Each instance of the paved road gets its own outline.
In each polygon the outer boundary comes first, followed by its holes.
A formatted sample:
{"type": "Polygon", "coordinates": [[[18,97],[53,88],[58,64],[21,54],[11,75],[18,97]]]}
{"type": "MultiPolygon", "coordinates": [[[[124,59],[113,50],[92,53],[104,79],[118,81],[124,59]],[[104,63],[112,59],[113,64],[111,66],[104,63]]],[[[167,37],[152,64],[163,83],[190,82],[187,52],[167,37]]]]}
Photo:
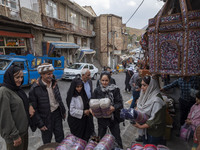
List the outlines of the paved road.
{"type": "MultiPolygon", "coordinates": [[[[137,138],[137,130],[131,125],[130,125],[128,121],[125,121],[125,125],[124,127],[121,123],[120,127],[121,129],[121,134],[124,147],[125,148],[130,147],[132,141],[133,142],[135,138],[136,136],[137,138]]],[[[120,74],[115,74],[114,73],[113,78],[115,78],[117,86],[121,89],[121,92],[124,102],[125,109],[127,107],[129,107],[129,105],[125,103],[125,102],[131,98],[131,94],[126,94],[128,93],[123,92],[125,87],[124,82],[125,78],[125,74],[123,73],[118,73],[120,74]]],[[[173,133],[171,140],[167,142],[167,146],[171,149],[169,150],[187,150],[191,149],[188,143],[182,141],[178,138],[174,136],[174,134],[173,133]]],[[[29,150],[35,150],[42,145],[41,135],[39,130],[35,130],[37,131],[33,133],[33,132],[29,130],[29,150]]],[[[64,81],[62,80],[58,82],[58,83],[63,101],[66,107],[66,103],[65,101],[67,93],[69,87],[71,82],[69,81],[64,81]]],[[[64,129],[65,135],[69,134],[70,133],[67,121],[64,121],[64,129]]],[[[6,150],[4,141],[0,136],[0,150],[6,150]]],[[[96,80],[93,80],[93,87],[96,87],[96,80]]],[[[97,129],[97,124],[96,119],[94,119],[95,125],[95,129],[97,129]]],[[[24,88],[24,89],[27,93],[29,90],[29,88],[24,88]]]]}
{"type": "MultiPolygon", "coordinates": [[[[40,132],[39,130],[35,130],[37,131],[33,133],[33,132],[29,130],[29,150],[35,150],[40,146],[42,145],[40,132]]],[[[123,96],[124,102],[130,99],[131,98],[131,94],[128,94],[123,92],[125,87],[124,85],[125,75],[124,73],[119,73],[121,74],[114,74],[113,77],[115,78],[116,82],[116,84],[120,87],[122,96],[123,96]]],[[[63,101],[66,107],[66,103],[65,101],[67,94],[67,92],[69,88],[71,81],[62,80],[58,82],[58,83],[63,101]]],[[[67,122],[68,121],[64,121],[64,131],[66,136],[69,132],[70,134],[69,128],[67,122]]],[[[6,150],[4,141],[0,136],[0,150],[6,150]]],[[[96,81],[98,80],[93,80],[93,87],[96,87],[96,81]]],[[[122,126],[121,128],[122,134],[125,129],[126,128],[122,126]]],[[[25,92],[27,93],[29,90],[29,88],[24,88],[25,92]]],[[[97,130],[97,124],[95,119],[95,126],[97,130]]]]}

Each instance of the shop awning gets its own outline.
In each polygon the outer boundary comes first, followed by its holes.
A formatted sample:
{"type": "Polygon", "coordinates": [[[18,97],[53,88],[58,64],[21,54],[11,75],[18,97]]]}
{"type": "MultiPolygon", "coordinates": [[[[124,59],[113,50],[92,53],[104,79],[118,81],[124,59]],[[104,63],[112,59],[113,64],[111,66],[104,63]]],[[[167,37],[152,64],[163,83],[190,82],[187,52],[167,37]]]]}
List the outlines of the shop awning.
{"type": "Polygon", "coordinates": [[[58,41],[46,41],[48,42],[43,42],[43,55],[51,55],[56,48],[65,49],[78,49],[79,47],[77,44],[68,42],[58,41]]]}
{"type": "Polygon", "coordinates": [[[32,34],[26,33],[12,32],[4,31],[0,31],[0,36],[6,36],[11,37],[15,37],[28,38],[34,38],[34,36],[32,34]]]}
{"type": "Polygon", "coordinates": [[[79,61],[81,61],[85,55],[90,54],[92,54],[92,58],[96,53],[97,52],[92,49],[82,49],[81,51],[80,49],[79,61]]]}

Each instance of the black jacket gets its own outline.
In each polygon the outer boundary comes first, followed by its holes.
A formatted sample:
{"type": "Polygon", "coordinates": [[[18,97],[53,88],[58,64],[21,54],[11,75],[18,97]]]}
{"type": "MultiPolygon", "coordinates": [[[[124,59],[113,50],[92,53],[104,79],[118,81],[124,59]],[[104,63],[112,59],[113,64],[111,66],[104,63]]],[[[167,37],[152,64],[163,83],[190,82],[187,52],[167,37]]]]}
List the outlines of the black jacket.
{"type": "MultiPolygon", "coordinates": [[[[114,113],[114,118],[117,122],[121,122],[124,120],[120,118],[120,112],[123,107],[123,101],[122,97],[120,93],[120,89],[119,88],[115,88],[115,89],[111,91],[113,95],[113,100],[112,104],[113,103],[112,105],[114,106],[115,110],[113,113],[114,113]]],[[[92,97],[92,99],[99,99],[107,97],[107,93],[102,91],[99,85],[94,91],[92,97]]]]}
{"type": "MultiPolygon", "coordinates": [[[[39,128],[43,127],[44,125],[48,127],[47,128],[51,125],[51,114],[49,98],[47,88],[46,90],[46,85],[44,85],[40,77],[39,82],[39,84],[35,83],[32,86],[29,93],[29,100],[32,105],[33,106],[35,110],[34,119],[35,125],[39,128]]],[[[52,83],[53,90],[55,97],[56,100],[59,104],[60,111],[63,118],[66,113],[66,110],[62,101],[62,99],[59,90],[58,85],[55,85],[55,82],[52,83]]]]}

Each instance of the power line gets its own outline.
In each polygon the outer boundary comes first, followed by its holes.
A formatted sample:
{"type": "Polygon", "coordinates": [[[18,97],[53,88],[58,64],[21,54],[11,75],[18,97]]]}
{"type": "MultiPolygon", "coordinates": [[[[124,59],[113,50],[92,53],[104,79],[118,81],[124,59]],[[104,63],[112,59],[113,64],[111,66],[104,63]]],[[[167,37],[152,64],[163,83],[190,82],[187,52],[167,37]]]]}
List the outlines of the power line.
{"type": "Polygon", "coordinates": [[[142,4],[143,4],[144,0],[143,0],[134,12],[131,16],[126,23],[126,25],[135,14],[142,4]]]}

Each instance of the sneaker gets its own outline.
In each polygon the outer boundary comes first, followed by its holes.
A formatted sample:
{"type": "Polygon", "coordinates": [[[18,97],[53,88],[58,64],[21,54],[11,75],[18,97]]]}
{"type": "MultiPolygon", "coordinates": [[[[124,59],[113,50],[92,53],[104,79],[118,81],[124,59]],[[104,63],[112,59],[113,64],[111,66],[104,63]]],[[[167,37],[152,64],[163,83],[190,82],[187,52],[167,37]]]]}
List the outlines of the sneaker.
{"type": "Polygon", "coordinates": [[[137,142],[143,142],[143,137],[142,136],[138,136],[135,140],[137,142]]]}

